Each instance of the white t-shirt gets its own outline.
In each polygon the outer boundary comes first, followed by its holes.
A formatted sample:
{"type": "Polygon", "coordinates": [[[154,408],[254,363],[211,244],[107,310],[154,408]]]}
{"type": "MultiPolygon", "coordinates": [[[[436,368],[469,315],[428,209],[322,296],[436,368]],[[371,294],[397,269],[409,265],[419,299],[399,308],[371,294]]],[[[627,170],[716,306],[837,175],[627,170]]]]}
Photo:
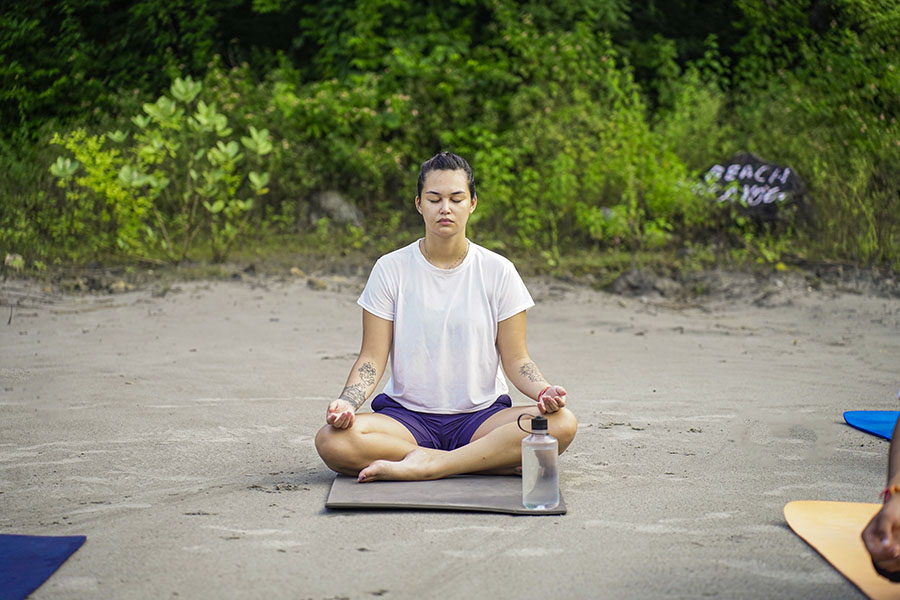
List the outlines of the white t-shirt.
{"type": "Polygon", "coordinates": [[[487,407],[510,390],[502,373],[499,353],[496,343],[498,323],[535,305],[513,264],[507,259],[472,242],[463,263],[452,269],[440,269],[429,263],[422,254],[417,241],[379,258],[358,301],[360,306],[374,315],[393,322],[393,341],[391,349],[391,376],[384,389],[386,394],[408,409],[428,413],[451,414],[476,411],[487,407]]]}

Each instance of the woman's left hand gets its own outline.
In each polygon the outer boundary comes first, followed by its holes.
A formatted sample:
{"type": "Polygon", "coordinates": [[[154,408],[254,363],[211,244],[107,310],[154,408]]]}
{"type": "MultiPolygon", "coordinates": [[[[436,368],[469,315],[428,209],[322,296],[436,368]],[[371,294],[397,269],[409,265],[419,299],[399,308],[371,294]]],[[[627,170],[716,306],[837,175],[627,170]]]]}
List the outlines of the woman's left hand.
{"type": "Polygon", "coordinates": [[[537,401],[537,406],[542,414],[557,412],[566,405],[566,391],[562,386],[550,385],[539,397],[537,401]]]}

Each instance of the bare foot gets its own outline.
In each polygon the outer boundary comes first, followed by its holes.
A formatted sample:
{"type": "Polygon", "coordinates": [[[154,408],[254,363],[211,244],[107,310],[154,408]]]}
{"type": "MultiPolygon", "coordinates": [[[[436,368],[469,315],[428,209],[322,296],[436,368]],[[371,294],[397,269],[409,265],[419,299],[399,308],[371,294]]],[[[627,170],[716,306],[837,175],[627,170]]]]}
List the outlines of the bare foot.
{"type": "Polygon", "coordinates": [[[399,461],[377,460],[358,473],[358,482],[362,483],[381,480],[426,480],[440,478],[434,467],[434,453],[440,451],[418,448],[412,451],[399,461]]]}

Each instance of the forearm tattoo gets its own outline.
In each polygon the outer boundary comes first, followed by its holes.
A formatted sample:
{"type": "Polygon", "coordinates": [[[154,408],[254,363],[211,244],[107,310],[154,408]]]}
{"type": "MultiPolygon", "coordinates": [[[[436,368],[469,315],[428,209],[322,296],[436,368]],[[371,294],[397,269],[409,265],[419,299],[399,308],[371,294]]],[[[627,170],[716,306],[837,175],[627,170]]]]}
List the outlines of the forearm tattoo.
{"type": "Polygon", "coordinates": [[[357,369],[361,382],[346,386],[341,393],[340,398],[350,403],[354,408],[354,410],[358,409],[365,401],[366,397],[366,392],[370,386],[374,385],[376,378],[376,371],[372,363],[366,362],[357,369]]]}
{"type": "Polygon", "coordinates": [[[360,383],[351,385],[346,386],[341,393],[340,399],[344,400],[351,404],[356,411],[365,401],[365,386],[360,383]]]}
{"type": "Polygon", "coordinates": [[[358,374],[359,372],[361,382],[367,386],[375,384],[376,371],[374,367],[371,362],[365,362],[358,370],[358,374]]]}
{"type": "Polygon", "coordinates": [[[544,377],[533,362],[529,361],[524,363],[520,366],[519,373],[531,382],[545,381],[544,377]]]}

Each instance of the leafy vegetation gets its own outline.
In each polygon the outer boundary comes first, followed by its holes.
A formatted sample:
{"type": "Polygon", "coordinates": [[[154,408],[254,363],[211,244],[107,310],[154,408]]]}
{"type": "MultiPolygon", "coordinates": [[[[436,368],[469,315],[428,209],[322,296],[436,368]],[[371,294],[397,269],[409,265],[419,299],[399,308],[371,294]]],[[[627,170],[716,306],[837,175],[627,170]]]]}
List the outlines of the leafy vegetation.
{"type": "Polygon", "coordinates": [[[205,232],[214,261],[222,261],[247,225],[254,199],[268,193],[269,173],[253,170],[273,148],[268,131],[249,126],[249,135],[240,137],[241,146],[235,139],[227,117],[216,106],[197,99],[203,85],[190,79],[176,78],[171,87],[171,95],[160,96],[155,103],[144,103],[142,113],[131,117],[135,132],[117,130],[101,135],[88,135],[83,128],[74,129],[62,137],[54,136],[52,142],[63,146],[74,155],[74,159],[60,156],[49,170],[58,178],[70,205],[80,207],[82,221],[92,213],[99,216],[101,228],[108,228],[108,235],[95,236],[96,250],[118,250],[148,259],[158,250],[174,263],[187,259],[197,235],[205,232]],[[79,166],[84,164],[85,175],[78,176],[79,166]]]}
{"type": "Polygon", "coordinates": [[[400,0],[193,2],[71,0],[19,4],[0,16],[0,159],[9,169],[0,178],[0,253],[21,254],[29,265],[119,257],[151,261],[224,260],[232,251],[270,236],[329,247],[339,241],[347,249],[376,253],[390,248],[418,227],[411,205],[418,163],[444,148],[468,157],[478,176],[479,207],[470,223],[475,240],[506,253],[528,253],[552,268],[586,252],[644,253],[703,248],[697,255],[779,265],[784,259],[830,260],[900,269],[900,103],[899,8],[892,2],[837,0],[734,0],[713,5],[697,1],[601,0],[564,1],[454,0],[436,5],[400,0]],[[752,222],[739,208],[696,192],[703,170],[743,150],[791,167],[806,180],[812,218],[771,227],[752,222]],[[342,198],[361,218],[339,217],[322,201],[329,194],[342,198]]]}

